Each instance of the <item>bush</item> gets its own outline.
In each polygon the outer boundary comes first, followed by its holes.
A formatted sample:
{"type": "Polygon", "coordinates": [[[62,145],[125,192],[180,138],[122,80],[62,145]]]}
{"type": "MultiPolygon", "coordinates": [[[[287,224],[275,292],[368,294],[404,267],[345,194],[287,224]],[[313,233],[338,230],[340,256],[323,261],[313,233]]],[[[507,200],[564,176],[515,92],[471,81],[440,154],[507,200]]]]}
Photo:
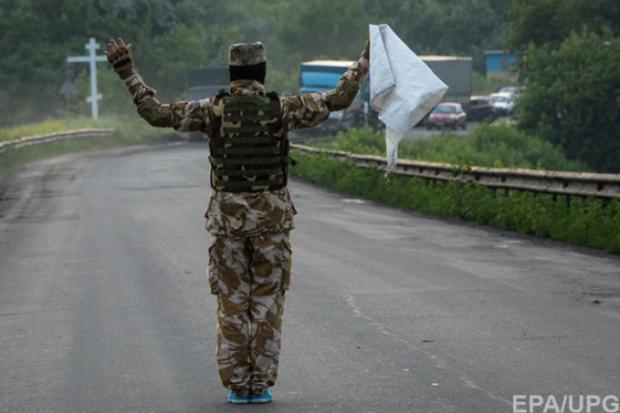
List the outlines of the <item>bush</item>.
{"type": "MultiPolygon", "coordinates": [[[[544,140],[527,134],[513,127],[506,125],[488,125],[480,124],[468,136],[445,134],[435,138],[418,141],[401,140],[398,157],[464,165],[474,165],[492,167],[514,167],[536,169],[582,171],[586,169],[585,165],[579,162],[569,161],[560,150],[544,140]]],[[[360,129],[352,129],[339,133],[333,141],[325,145],[329,148],[343,150],[350,152],[385,156],[385,143],[383,135],[367,127],[360,129]]]]}
{"type": "Polygon", "coordinates": [[[353,162],[336,160],[323,156],[303,156],[295,154],[298,164],[291,170],[291,174],[302,179],[389,205],[432,215],[453,217],[503,229],[550,238],[579,245],[601,249],[616,254],[620,253],[620,201],[614,200],[609,202],[595,199],[572,199],[569,205],[562,199],[554,200],[552,196],[520,192],[508,192],[496,191],[469,183],[432,183],[421,179],[392,175],[385,179],[383,171],[357,168],[353,162]]]}

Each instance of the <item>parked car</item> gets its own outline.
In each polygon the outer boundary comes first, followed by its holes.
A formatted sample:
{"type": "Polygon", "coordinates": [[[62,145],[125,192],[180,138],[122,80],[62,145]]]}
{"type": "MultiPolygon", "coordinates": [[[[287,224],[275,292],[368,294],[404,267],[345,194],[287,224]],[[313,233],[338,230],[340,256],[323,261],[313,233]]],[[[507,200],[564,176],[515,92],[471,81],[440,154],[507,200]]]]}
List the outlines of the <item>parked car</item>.
{"type": "Polygon", "coordinates": [[[494,108],[495,112],[498,116],[512,115],[514,111],[514,101],[512,93],[502,92],[499,93],[495,93],[490,95],[490,101],[494,108]]]}
{"type": "Polygon", "coordinates": [[[467,120],[476,121],[492,121],[496,118],[495,110],[488,97],[480,96],[472,96],[466,110],[467,120]]]}
{"type": "Polygon", "coordinates": [[[455,130],[458,126],[465,130],[466,126],[467,116],[460,103],[439,103],[431,112],[426,121],[426,129],[439,128],[446,126],[452,127],[455,130]]]}
{"type": "Polygon", "coordinates": [[[500,93],[509,93],[513,95],[514,96],[519,96],[523,90],[523,86],[503,86],[505,87],[501,87],[498,91],[500,93]]]}

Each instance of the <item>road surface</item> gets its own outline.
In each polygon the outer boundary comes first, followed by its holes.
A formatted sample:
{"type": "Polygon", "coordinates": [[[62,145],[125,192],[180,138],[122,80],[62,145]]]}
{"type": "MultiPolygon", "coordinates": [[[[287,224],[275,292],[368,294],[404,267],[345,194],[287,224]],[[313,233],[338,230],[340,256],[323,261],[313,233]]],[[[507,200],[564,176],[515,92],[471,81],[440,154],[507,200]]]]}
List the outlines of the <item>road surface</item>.
{"type": "Polygon", "coordinates": [[[228,406],[218,380],[214,357],[215,325],[215,299],[209,294],[205,270],[209,237],[201,225],[209,194],[206,145],[195,144],[151,149],[128,149],[91,156],[67,156],[33,164],[14,176],[0,204],[0,412],[21,412],[354,412],[489,413],[512,412],[512,395],[620,394],[620,259],[541,240],[422,216],[377,205],[295,181],[291,187],[299,214],[293,237],[295,271],[292,288],[287,296],[280,378],[274,390],[275,402],[269,406],[228,406]]]}

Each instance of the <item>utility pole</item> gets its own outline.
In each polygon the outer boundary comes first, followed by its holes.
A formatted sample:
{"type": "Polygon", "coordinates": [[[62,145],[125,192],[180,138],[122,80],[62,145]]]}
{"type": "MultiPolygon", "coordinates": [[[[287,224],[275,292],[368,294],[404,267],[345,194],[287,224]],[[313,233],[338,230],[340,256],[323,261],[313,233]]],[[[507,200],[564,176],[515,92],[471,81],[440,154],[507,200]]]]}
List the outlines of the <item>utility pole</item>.
{"type": "Polygon", "coordinates": [[[85,44],[85,49],[89,51],[88,56],[72,56],[67,58],[68,63],[90,63],[90,72],[91,94],[86,100],[91,103],[91,112],[94,119],[98,119],[98,102],[103,96],[98,93],[97,82],[97,68],[96,63],[106,61],[107,59],[105,55],[96,55],[96,51],[101,47],[94,38],[90,38],[89,43],[85,44]]]}

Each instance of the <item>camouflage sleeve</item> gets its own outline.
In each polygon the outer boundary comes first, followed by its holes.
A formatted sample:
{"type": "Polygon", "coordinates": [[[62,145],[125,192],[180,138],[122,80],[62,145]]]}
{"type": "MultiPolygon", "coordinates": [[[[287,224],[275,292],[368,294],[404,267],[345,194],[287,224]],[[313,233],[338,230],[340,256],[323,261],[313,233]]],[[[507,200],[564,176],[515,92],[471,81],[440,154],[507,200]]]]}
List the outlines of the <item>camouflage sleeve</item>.
{"type": "Polygon", "coordinates": [[[209,118],[207,114],[211,103],[209,99],[198,101],[181,101],[170,104],[162,104],[155,97],[156,91],[147,85],[137,73],[135,73],[124,80],[140,115],[144,119],[150,124],[157,127],[172,127],[178,131],[201,131],[206,132],[208,128],[209,118]]]}
{"type": "Polygon", "coordinates": [[[282,108],[285,121],[289,130],[314,126],[320,123],[328,118],[330,112],[337,111],[347,108],[353,101],[359,90],[360,84],[369,70],[356,61],[349,68],[342,76],[335,88],[326,92],[290,96],[282,98],[282,108]]]}
{"type": "Polygon", "coordinates": [[[290,130],[314,126],[322,122],[328,118],[330,111],[326,105],[323,97],[323,93],[308,93],[308,94],[288,96],[281,98],[283,119],[284,119],[286,129],[290,130]]]}
{"type": "Polygon", "coordinates": [[[335,88],[325,93],[325,102],[330,111],[336,111],[344,109],[350,106],[358,92],[362,81],[367,73],[368,69],[360,64],[359,61],[355,61],[342,76],[335,88]]]}

